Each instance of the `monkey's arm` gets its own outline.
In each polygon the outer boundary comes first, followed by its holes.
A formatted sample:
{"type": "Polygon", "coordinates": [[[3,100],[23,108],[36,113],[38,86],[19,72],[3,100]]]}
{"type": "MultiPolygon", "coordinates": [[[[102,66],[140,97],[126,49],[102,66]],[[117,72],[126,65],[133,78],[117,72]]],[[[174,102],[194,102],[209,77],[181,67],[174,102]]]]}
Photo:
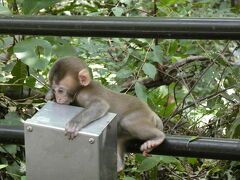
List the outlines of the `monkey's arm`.
{"type": "Polygon", "coordinates": [[[74,139],[78,134],[79,130],[93,121],[94,121],[100,118],[106,114],[108,112],[109,108],[109,104],[103,100],[99,99],[95,99],[89,103],[88,108],[85,109],[78,114],[72,119],[68,122],[66,123],[65,130],[65,135],[68,136],[69,139],[74,139]]]}

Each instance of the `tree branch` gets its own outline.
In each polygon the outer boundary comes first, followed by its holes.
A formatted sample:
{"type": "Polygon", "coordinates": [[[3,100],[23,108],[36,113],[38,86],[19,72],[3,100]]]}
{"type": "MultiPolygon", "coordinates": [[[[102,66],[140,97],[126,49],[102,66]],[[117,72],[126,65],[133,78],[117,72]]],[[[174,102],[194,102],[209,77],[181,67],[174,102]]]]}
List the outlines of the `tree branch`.
{"type": "Polygon", "coordinates": [[[201,56],[191,56],[187,58],[185,58],[169,66],[164,66],[164,69],[160,70],[159,68],[158,70],[159,72],[155,80],[152,80],[154,79],[148,77],[140,80],[134,80],[123,84],[122,87],[125,88],[122,92],[130,91],[134,90],[134,86],[136,82],[142,83],[144,85],[148,88],[157,87],[163,85],[168,85],[181,79],[174,77],[174,74],[176,74],[176,69],[185,65],[191,63],[195,61],[210,61],[210,59],[209,57],[201,56]]]}
{"type": "MultiPolygon", "coordinates": [[[[207,99],[209,100],[210,99],[215,97],[228,90],[234,88],[236,88],[239,84],[235,85],[234,85],[219,91],[214,93],[210,95],[205,97],[198,100],[196,100],[198,104],[199,104],[203,101],[207,99]]],[[[170,120],[170,119],[183,111],[193,106],[195,106],[195,103],[192,103],[188,105],[181,109],[176,111],[168,118],[163,122],[166,122],[170,120]]]]}

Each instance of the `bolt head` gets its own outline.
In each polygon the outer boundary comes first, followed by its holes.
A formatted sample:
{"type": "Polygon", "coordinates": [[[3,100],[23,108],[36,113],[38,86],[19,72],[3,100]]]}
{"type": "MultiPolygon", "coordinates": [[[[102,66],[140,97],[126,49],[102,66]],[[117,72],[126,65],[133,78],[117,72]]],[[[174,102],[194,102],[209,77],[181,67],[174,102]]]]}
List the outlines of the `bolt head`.
{"type": "Polygon", "coordinates": [[[89,143],[92,144],[96,141],[95,140],[94,138],[89,138],[89,143]]]}
{"type": "Polygon", "coordinates": [[[27,126],[27,130],[28,132],[32,132],[33,131],[33,127],[31,126],[27,126]]]}

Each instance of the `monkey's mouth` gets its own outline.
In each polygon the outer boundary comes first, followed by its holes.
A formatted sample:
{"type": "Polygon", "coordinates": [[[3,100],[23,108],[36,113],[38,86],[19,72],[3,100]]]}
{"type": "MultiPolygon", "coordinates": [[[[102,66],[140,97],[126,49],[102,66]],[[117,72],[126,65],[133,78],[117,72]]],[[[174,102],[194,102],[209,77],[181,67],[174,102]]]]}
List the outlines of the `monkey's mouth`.
{"type": "Polygon", "coordinates": [[[68,105],[72,102],[70,101],[56,101],[56,103],[66,105],[68,105]]]}

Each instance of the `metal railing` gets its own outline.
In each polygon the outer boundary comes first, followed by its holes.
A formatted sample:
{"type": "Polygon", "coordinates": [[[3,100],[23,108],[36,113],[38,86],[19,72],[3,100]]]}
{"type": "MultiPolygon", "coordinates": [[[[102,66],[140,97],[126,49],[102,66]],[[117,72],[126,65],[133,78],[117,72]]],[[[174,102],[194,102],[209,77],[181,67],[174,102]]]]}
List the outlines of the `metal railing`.
{"type": "MultiPolygon", "coordinates": [[[[52,16],[0,16],[0,34],[37,35],[71,36],[78,36],[85,37],[89,36],[94,37],[110,37],[157,38],[184,39],[219,39],[240,40],[240,19],[238,18],[213,19],[207,18],[202,19],[194,18],[154,18],[132,17],[86,17],[52,16]]],[[[190,137],[180,136],[167,136],[163,144],[162,144],[151,152],[154,154],[171,155],[180,156],[235,160],[240,160],[240,140],[205,138],[198,138],[192,142],[189,141],[190,137]]],[[[5,143],[24,144],[24,132],[22,126],[6,126],[0,125],[0,143],[5,143]]],[[[141,141],[134,141],[128,144],[127,150],[130,152],[140,152],[139,149],[141,141]]]]}
{"type": "Polygon", "coordinates": [[[133,17],[100,17],[78,16],[0,16],[0,34],[36,35],[72,36],[90,37],[122,37],[145,38],[159,38],[182,39],[217,39],[221,40],[225,39],[240,40],[240,18],[223,18],[219,19],[215,18],[167,18],[133,17]]]}
{"type": "MultiPolygon", "coordinates": [[[[203,138],[198,138],[194,141],[190,142],[191,137],[183,136],[167,136],[164,142],[159,146],[152,151],[151,154],[155,154],[168,155],[188,157],[209,158],[213,159],[232,160],[240,160],[240,140],[223,139],[203,138]]],[[[24,145],[24,133],[23,126],[18,126],[0,125],[0,143],[7,144],[11,144],[11,143],[24,145]]],[[[139,147],[143,141],[136,140],[128,142],[127,151],[129,152],[136,153],[140,153],[139,147]]]]}

